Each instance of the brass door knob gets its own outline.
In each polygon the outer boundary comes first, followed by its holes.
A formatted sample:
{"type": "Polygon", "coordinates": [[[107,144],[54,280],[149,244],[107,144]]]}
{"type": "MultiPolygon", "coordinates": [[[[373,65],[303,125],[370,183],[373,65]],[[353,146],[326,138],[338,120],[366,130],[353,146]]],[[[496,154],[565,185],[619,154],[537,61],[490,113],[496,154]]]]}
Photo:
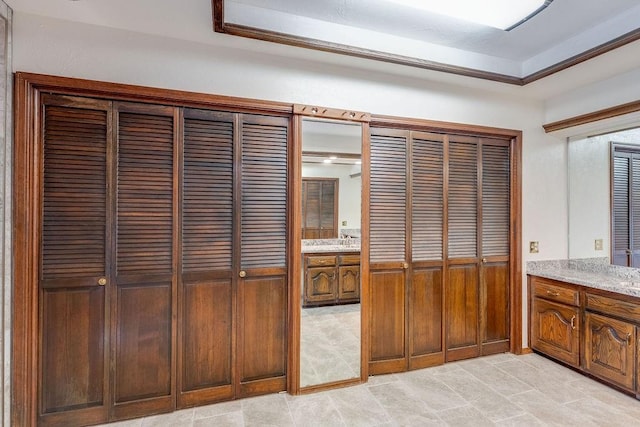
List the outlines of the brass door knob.
{"type": "Polygon", "coordinates": [[[482,258],[481,262],[482,260],[482,263],[486,263],[487,262],[487,258],[482,258]]]}
{"type": "Polygon", "coordinates": [[[409,265],[407,262],[403,262],[402,266],[404,270],[405,269],[408,269],[409,265]]]}
{"type": "Polygon", "coordinates": [[[103,277],[101,278],[99,278],[97,283],[101,286],[105,286],[107,283],[107,279],[103,277]]]}
{"type": "Polygon", "coordinates": [[[242,278],[246,277],[246,271],[240,271],[239,273],[239,277],[242,278]]]}

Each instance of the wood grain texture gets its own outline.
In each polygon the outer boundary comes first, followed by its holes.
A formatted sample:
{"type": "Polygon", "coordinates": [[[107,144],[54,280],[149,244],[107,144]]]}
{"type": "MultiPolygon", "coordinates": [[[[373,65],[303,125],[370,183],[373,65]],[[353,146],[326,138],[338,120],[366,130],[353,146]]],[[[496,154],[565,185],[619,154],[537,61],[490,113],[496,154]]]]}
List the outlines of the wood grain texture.
{"type": "Polygon", "coordinates": [[[468,348],[478,346],[479,302],[478,270],[476,265],[455,265],[448,268],[449,277],[446,287],[446,333],[447,351],[449,352],[458,348],[468,348]]]}
{"type": "Polygon", "coordinates": [[[580,356],[579,341],[581,328],[580,313],[578,308],[537,298],[532,298],[530,323],[531,331],[531,347],[572,366],[578,367],[580,363],[580,356]]]}
{"type": "Polygon", "coordinates": [[[618,385],[628,390],[634,390],[635,365],[634,360],[635,355],[636,327],[632,324],[586,311],[585,315],[584,332],[585,351],[584,358],[584,367],[585,371],[618,385]]]}
{"type": "Polygon", "coordinates": [[[405,300],[404,289],[405,275],[403,270],[387,271],[382,272],[372,271],[370,276],[371,310],[374,314],[371,319],[371,351],[370,360],[374,362],[405,358],[405,300]]]}
{"type": "Polygon", "coordinates": [[[443,352],[442,322],[443,318],[443,280],[442,267],[422,268],[413,267],[412,272],[412,277],[410,298],[410,331],[411,335],[410,356],[412,358],[429,354],[443,352]]]}

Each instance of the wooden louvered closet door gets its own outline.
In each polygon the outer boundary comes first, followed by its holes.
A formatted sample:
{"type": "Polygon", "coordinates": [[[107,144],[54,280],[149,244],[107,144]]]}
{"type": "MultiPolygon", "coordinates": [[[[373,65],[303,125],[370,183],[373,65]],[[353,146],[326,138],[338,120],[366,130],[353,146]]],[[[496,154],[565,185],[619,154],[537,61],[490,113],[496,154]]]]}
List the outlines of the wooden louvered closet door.
{"type": "Polygon", "coordinates": [[[174,162],[177,136],[176,132],[177,110],[169,107],[129,104],[117,104],[117,137],[118,141],[116,198],[117,206],[117,231],[115,237],[116,261],[113,267],[116,275],[115,302],[112,313],[114,353],[114,402],[113,415],[115,419],[169,410],[175,407],[174,397],[176,292],[175,245],[177,232],[176,209],[176,166],[174,162]]]}
{"type": "Polygon", "coordinates": [[[111,293],[109,265],[110,255],[108,250],[110,214],[107,190],[110,178],[107,159],[110,149],[110,103],[78,98],[44,95],[42,101],[42,144],[43,174],[41,183],[43,204],[42,215],[38,303],[39,307],[39,386],[38,405],[39,423],[43,425],[64,425],[105,422],[108,418],[109,396],[108,368],[109,340],[107,334],[108,305],[111,293]]]}
{"type": "Polygon", "coordinates": [[[613,165],[612,172],[612,248],[612,264],[634,267],[640,267],[640,149],[628,146],[623,146],[614,143],[613,165]]]}
{"type": "Polygon", "coordinates": [[[235,119],[233,113],[185,109],[183,130],[184,134],[182,184],[182,241],[180,287],[180,306],[181,332],[178,373],[178,406],[183,407],[197,405],[234,397],[233,366],[234,349],[233,330],[235,323],[235,300],[233,195],[234,189],[234,141],[235,119]]]}
{"type": "Polygon", "coordinates": [[[478,356],[479,352],[479,283],[478,230],[479,209],[478,204],[479,181],[478,174],[478,158],[479,152],[478,137],[450,136],[448,148],[448,224],[447,241],[448,255],[447,259],[448,275],[447,279],[445,315],[446,323],[446,360],[449,361],[478,356]]]}
{"type": "Polygon", "coordinates": [[[481,223],[480,254],[481,258],[480,269],[480,338],[482,355],[506,352],[510,347],[510,296],[509,291],[510,261],[510,191],[511,166],[509,141],[483,138],[481,142],[481,223]]]}
{"type": "Polygon", "coordinates": [[[408,262],[407,253],[407,170],[407,152],[408,132],[386,129],[371,128],[370,144],[370,273],[369,284],[371,317],[370,322],[370,375],[406,370],[406,286],[408,262]]]}
{"type": "Polygon", "coordinates": [[[444,268],[443,253],[444,231],[444,149],[445,139],[444,135],[416,132],[411,132],[411,151],[410,155],[411,181],[411,262],[409,296],[409,326],[410,348],[409,369],[415,369],[444,362],[442,325],[443,309],[443,290],[444,268]]]}
{"type": "Polygon", "coordinates": [[[448,281],[445,293],[446,307],[445,312],[447,353],[445,358],[449,361],[508,351],[510,327],[509,319],[510,227],[510,141],[497,139],[451,136],[449,143],[448,212],[448,281]]]}
{"type": "Polygon", "coordinates": [[[239,138],[240,144],[236,146],[235,157],[240,160],[240,181],[236,182],[236,220],[241,227],[237,242],[240,250],[238,292],[238,313],[237,396],[246,396],[286,390],[287,330],[287,232],[288,228],[287,211],[289,139],[289,120],[285,118],[251,115],[239,115],[239,138]]]}

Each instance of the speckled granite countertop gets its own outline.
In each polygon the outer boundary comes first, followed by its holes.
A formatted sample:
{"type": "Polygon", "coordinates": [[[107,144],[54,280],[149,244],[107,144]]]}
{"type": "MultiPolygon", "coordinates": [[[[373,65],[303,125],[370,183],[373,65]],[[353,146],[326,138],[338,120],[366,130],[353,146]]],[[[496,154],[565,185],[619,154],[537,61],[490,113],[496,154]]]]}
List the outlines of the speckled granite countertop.
{"type": "Polygon", "coordinates": [[[567,260],[551,261],[536,261],[527,263],[527,274],[533,275],[565,282],[608,291],[636,297],[640,297],[640,270],[625,267],[610,265],[607,259],[594,258],[596,259],[567,260]]]}
{"type": "Polygon", "coordinates": [[[354,253],[360,252],[360,239],[310,239],[306,240],[302,240],[302,253],[320,253],[324,252],[347,253],[353,252],[354,253]]]}

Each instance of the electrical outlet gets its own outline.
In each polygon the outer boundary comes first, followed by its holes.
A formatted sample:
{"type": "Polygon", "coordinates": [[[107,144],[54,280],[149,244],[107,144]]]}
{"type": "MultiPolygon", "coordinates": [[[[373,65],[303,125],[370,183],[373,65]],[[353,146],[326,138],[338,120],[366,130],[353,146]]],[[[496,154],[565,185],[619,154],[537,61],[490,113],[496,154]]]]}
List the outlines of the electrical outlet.
{"type": "Polygon", "coordinates": [[[596,239],[595,242],[595,250],[598,251],[602,251],[603,249],[603,239],[596,239]]]}
{"type": "Polygon", "coordinates": [[[530,241],[529,248],[529,252],[532,253],[539,253],[539,242],[537,241],[530,241]]]}

